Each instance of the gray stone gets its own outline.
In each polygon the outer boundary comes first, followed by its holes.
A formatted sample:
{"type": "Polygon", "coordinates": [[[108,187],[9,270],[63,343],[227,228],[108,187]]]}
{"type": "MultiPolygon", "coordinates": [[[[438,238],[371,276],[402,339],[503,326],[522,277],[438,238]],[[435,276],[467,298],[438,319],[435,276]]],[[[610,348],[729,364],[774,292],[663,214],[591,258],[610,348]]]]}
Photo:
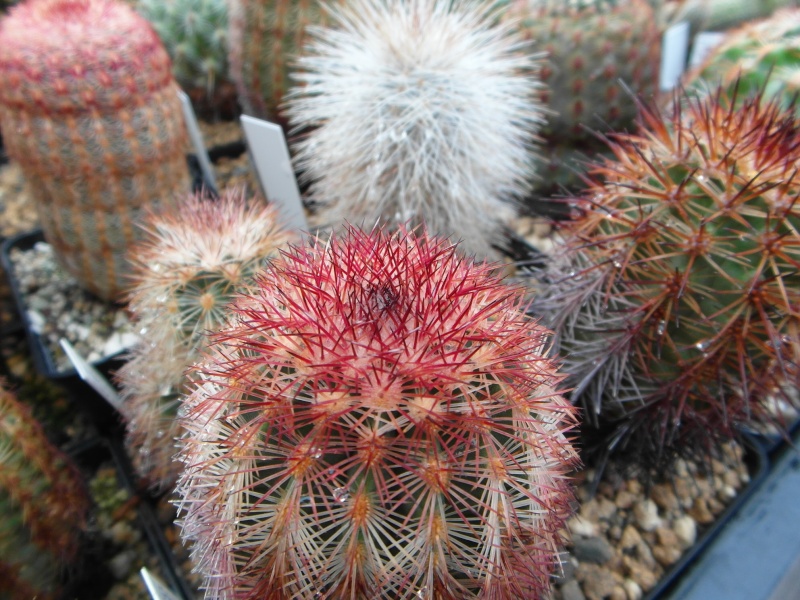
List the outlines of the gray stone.
{"type": "Polygon", "coordinates": [[[579,561],[597,564],[603,564],[612,559],[614,553],[613,549],[605,539],[601,537],[596,537],[584,538],[576,537],[573,541],[573,545],[572,552],[579,561]]]}
{"type": "Polygon", "coordinates": [[[586,600],[585,596],[583,593],[579,584],[576,580],[569,580],[561,588],[562,600],[586,600]]]}

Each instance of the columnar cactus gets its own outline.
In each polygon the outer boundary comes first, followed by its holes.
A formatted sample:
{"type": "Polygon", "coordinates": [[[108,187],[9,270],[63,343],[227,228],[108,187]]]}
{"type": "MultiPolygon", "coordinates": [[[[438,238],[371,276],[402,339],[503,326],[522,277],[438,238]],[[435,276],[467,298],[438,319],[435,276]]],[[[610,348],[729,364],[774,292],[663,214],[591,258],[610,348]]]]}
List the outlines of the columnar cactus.
{"type": "Polygon", "coordinates": [[[548,315],[575,386],[574,399],[584,404],[590,420],[621,420],[621,433],[638,429],[657,451],[735,434],[738,424],[769,419],[764,400],[784,396],[789,402],[800,378],[800,289],[797,278],[800,265],[800,180],[796,175],[800,155],[800,124],[794,114],[756,96],[748,98],[739,108],[719,89],[715,95],[687,100],[669,118],[645,108],[639,133],[615,136],[610,144],[615,156],[594,169],[607,182],[591,185],[577,201],[584,211],[566,228],[565,241],[534,305],[535,312],[548,315]]]}
{"type": "Polygon", "coordinates": [[[190,184],[184,153],[184,130],[182,114],[168,56],[150,25],[125,5],[111,0],[30,0],[13,8],[0,23],[0,120],[8,155],[20,165],[32,192],[47,241],[53,245],[61,262],[86,288],[104,299],[114,299],[126,288],[126,251],[136,236],[135,220],[144,205],[170,201],[177,191],[186,191],[190,184]]]}
{"type": "MultiPolygon", "coordinates": [[[[290,64],[298,55],[306,40],[308,26],[323,25],[328,21],[328,17],[319,0],[228,0],[229,10],[229,61],[232,79],[236,83],[240,102],[245,113],[254,116],[276,120],[281,119],[281,105],[285,94],[291,83],[289,78],[290,64]]],[[[331,0],[332,4],[344,3],[346,0],[331,0]]]]}
{"type": "Polygon", "coordinates": [[[136,0],[136,10],[151,23],[161,39],[172,60],[172,71],[178,83],[187,90],[196,88],[205,89],[207,94],[211,95],[216,85],[225,81],[228,77],[227,59],[228,47],[227,43],[228,27],[226,0],[136,0]]]}
{"type": "Polygon", "coordinates": [[[463,239],[465,252],[494,258],[493,244],[500,240],[502,228],[516,213],[511,202],[526,193],[533,160],[531,142],[542,119],[543,109],[535,102],[537,60],[525,50],[520,38],[504,26],[493,26],[496,13],[490,5],[464,0],[412,0],[404,3],[381,0],[353,0],[331,14],[337,27],[318,30],[299,61],[298,88],[286,107],[292,125],[310,132],[295,146],[298,167],[312,180],[311,196],[324,205],[329,224],[351,223],[370,227],[377,223],[424,222],[431,232],[463,239]]]}
{"type": "Polygon", "coordinates": [[[67,457],[57,450],[47,439],[41,427],[32,417],[29,410],[8,391],[0,387],[0,597],[13,599],[56,598],[63,571],[75,560],[89,504],[88,497],[76,470],[67,457]]]}
{"type": "Polygon", "coordinates": [[[490,266],[461,257],[450,243],[401,230],[395,233],[350,231],[285,254],[259,276],[256,291],[237,300],[230,326],[214,336],[204,361],[196,368],[196,389],[185,401],[184,472],[179,483],[184,537],[192,541],[199,567],[205,574],[209,598],[409,598],[537,598],[547,594],[550,573],[558,562],[559,535],[571,498],[566,475],[577,459],[566,435],[575,422],[575,409],[557,392],[561,379],[554,360],[544,354],[548,332],[527,315],[523,289],[504,285],[490,266]]]}
{"type": "Polygon", "coordinates": [[[141,332],[142,342],[133,349],[129,360],[119,371],[127,430],[127,443],[134,465],[141,476],[162,489],[174,484],[181,467],[173,459],[181,430],[176,421],[177,406],[187,383],[184,374],[204,347],[206,334],[219,328],[226,321],[228,305],[236,294],[247,288],[253,276],[277,250],[293,237],[279,226],[276,210],[258,198],[247,198],[243,190],[230,189],[224,192],[218,201],[210,201],[195,195],[176,208],[149,215],[143,225],[146,237],[131,251],[135,283],[130,296],[130,309],[141,332]]]}
{"type": "Polygon", "coordinates": [[[740,100],[764,89],[766,98],[778,97],[783,108],[793,107],[800,114],[796,98],[800,88],[800,9],[781,10],[771,18],[747,24],[728,33],[721,43],[712,50],[701,65],[685,76],[685,85],[693,92],[705,93],[709,89],[722,85],[731,97],[735,92],[740,100]]]}

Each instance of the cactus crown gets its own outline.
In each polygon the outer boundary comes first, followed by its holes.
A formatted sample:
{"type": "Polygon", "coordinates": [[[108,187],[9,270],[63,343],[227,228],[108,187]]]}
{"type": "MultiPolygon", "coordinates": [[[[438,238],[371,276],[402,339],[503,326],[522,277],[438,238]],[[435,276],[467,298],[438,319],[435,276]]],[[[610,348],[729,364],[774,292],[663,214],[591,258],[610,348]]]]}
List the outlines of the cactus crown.
{"type": "Polygon", "coordinates": [[[459,257],[452,245],[421,234],[349,231],[342,237],[296,249],[274,261],[258,280],[258,290],[238,301],[232,326],[215,336],[205,362],[197,368],[197,389],[186,401],[186,469],[179,484],[185,518],[184,535],[192,539],[212,596],[245,598],[415,598],[534,597],[548,589],[548,574],[557,562],[558,531],[568,510],[569,495],[563,475],[576,458],[564,435],[574,422],[574,410],[555,390],[560,380],[553,361],[542,354],[546,331],[526,315],[522,289],[503,286],[489,267],[459,257]]]}

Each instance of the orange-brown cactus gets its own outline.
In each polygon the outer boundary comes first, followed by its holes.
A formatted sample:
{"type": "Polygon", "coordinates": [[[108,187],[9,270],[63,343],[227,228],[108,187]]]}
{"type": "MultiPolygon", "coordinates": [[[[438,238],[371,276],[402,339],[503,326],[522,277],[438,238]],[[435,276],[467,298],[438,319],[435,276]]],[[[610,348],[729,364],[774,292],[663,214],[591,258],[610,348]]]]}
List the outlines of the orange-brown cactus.
{"type": "Polygon", "coordinates": [[[184,153],[184,130],[182,114],[166,51],[150,26],[123,3],[112,0],[30,0],[12,9],[0,23],[0,123],[9,156],[20,165],[35,199],[46,238],[66,268],[88,289],[104,299],[116,298],[126,286],[126,250],[137,234],[134,223],[142,207],[157,202],[172,202],[176,192],[185,192],[190,184],[184,153]]]}

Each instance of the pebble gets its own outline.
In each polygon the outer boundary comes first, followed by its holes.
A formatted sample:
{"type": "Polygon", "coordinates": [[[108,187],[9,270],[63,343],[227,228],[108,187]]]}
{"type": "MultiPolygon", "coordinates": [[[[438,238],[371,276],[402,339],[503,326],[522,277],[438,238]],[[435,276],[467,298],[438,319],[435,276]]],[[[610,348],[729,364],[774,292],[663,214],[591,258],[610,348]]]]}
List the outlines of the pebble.
{"type": "Polygon", "coordinates": [[[612,594],[613,590],[618,586],[617,582],[613,574],[607,569],[597,565],[587,564],[580,567],[577,574],[578,580],[582,585],[582,590],[587,600],[603,600],[612,594]]]}
{"type": "Polygon", "coordinates": [[[586,598],[578,581],[576,580],[569,580],[560,588],[562,600],[585,600],[586,598]]]}
{"type": "Polygon", "coordinates": [[[614,551],[610,544],[603,537],[596,537],[584,538],[578,537],[573,540],[572,551],[575,557],[581,562],[600,564],[607,563],[613,557],[614,551]]]}
{"type": "Polygon", "coordinates": [[[697,538],[697,527],[696,523],[692,517],[688,515],[684,515],[673,522],[673,531],[682,549],[687,549],[693,545],[697,538]]]}
{"type": "Polygon", "coordinates": [[[640,600],[643,596],[643,592],[641,587],[634,581],[628,578],[626,578],[623,583],[623,587],[627,595],[627,600],[640,600]]]}
{"type": "Polygon", "coordinates": [[[633,511],[633,515],[638,525],[645,531],[653,531],[663,522],[658,514],[658,508],[655,502],[648,498],[634,505],[633,511]]]}
{"type": "Polygon", "coordinates": [[[136,552],[132,550],[126,550],[114,556],[109,562],[109,567],[116,579],[123,579],[128,575],[132,568],[137,558],[136,552]]]}
{"type": "Polygon", "coordinates": [[[576,515],[567,520],[567,527],[570,533],[575,536],[581,536],[586,538],[595,537],[598,533],[598,529],[597,524],[588,519],[578,515],[576,515]]]}

